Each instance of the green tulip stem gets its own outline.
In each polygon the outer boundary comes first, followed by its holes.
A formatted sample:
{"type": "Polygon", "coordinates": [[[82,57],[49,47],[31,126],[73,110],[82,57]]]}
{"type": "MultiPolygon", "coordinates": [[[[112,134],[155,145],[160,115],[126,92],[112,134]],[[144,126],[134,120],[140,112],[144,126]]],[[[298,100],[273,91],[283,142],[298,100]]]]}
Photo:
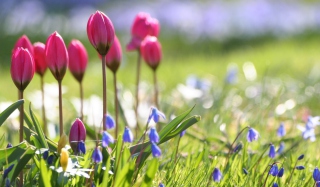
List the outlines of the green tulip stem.
{"type": "Polygon", "coordinates": [[[136,125],[135,130],[135,137],[138,137],[139,126],[138,121],[138,113],[139,97],[139,89],[140,79],[141,63],[141,57],[140,50],[138,50],[138,55],[137,66],[136,83],[136,91],[135,95],[136,99],[135,97],[136,102],[135,107],[136,125]]]}
{"type": "MultiPolygon", "coordinates": [[[[20,143],[23,142],[23,135],[24,119],[24,104],[22,103],[20,107],[20,116],[19,121],[20,119],[20,126],[19,139],[20,143]]],[[[23,171],[22,169],[19,175],[20,180],[19,187],[22,187],[23,185],[23,171]]],[[[23,99],[23,90],[19,90],[19,100],[23,99]]]]}
{"type": "Polygon", "coordinates": [[[63,109],[62,104],[62,80],[58,80],[59,92],[59,123],[60,137],[62,136],[64,132],[63,129],[63,116],[62,107],[63,109]]]}
{"type": "Polygon", "coordinates": [[[117,82],[116,72],[113,73],[114,79],[114,97],[115,113],[115,124],[116,122],[115,129],[115,138],[117,138],[118,134],[119,125],[118,118],[118,97],[117,82]]]}
{"type": "Polygon", "coordinates": [[[107,112],[107,98],[106,91],[107,87],[106,82],[106,61],[105,56],[107,55],[102,55],[102,68],[103,84],[103,122],[102,120],[103,131],[106,131],[106,127],[105,123],[107,112]]]}
{"type": "Polygon", "coordinates": [[[80,86],[80,120],[83,121],[83,86],[82,81],[79,82],[80,86]]]}
{"type": "Polygon", "coordinates": [[[45,101],[44,96],[45,98],[44,93],[44,78],[42,74],[40,77],[41,81],[41,85],[42,99],[42,117],[43,121],[44,133],[47,137],[48,133],[47,124],[46,117],[45,108],[44,99],[45,101]]]}

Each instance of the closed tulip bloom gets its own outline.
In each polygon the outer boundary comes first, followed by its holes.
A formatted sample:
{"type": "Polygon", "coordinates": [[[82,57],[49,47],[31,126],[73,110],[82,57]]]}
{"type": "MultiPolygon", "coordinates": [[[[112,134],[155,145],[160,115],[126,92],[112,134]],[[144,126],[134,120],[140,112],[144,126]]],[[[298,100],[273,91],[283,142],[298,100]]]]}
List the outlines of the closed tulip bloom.
{"type": "Polygon", "coordinates": [[[70,71],[77,81],[81,82],[83,78],[84,73],[87,67],[88,59],[87,51],[86,50],[82,43],[78,40],[75,40],[75,39],[71,41],[68,47],[69,62],[69,66],[68,66],[70,71]]]}
{"type": "Polygon", "coordinates": [[[50,70],[55,78],[59,81],[60,80],[61,81],[65,75],[68,64],[69,59],[68,54],[63,38],[56,32],[53,32],[48,38],[46,42],[45,54],[46,58],[47,65],[50,70]]]}
{"type": "Polygon", "coordinates": [[[43,76],[47,68],[45,52],[45,44],[44,44],[40,42],[37,42],[33,44],[34,52],[35,71],[37,73],[41,76],[43,76]]]}
{"type": "Polygon", "coordinates": [[[97,147],[96,147],[93,152],[92,155],[92,160],[96,163],[100,163],[101,162],[103,157],[102,158],[102,154],[99,148],[97,147]]]}
{"type": "Polygon", "coordinates": [[[146,63],[154,70],[157,68],[161,60],[162,56],[162,52],[161,45],[157,38],[153,36],[148,36],[142,41],[140,51],[141,49],[141,54],[146,63]]]}
{"type": "Polygon", "coordinates": [[[151,127],[149,135],[150,142],[157,143],[159,142],[159,136],[155,128],[153,127],[151,127]]]}
{"type": "Polygon", "coordinates": [[[25,35],[24,35],[20,37],[15,44],[13,50],[13,52],[19,47],[23,48],[28,49],[29,53],[30,51],[31,56],[34,56],[34,48],[28,37],[25,35]]]}
{"type": "Polygon", "coordinates": [[[131,131],[128,127],[125,127],[125,130],[123,136],[123,142],[132,143],[133,141],[133,135],[131,131]]]}
{"type": "Polygon", "coordinates": [[[275,148],[273,144],[270,145],[269,156],[270,158],[274,158],[276,154],[275,148]]]}
{"type": "Polygon", "coordinates": [[[117,37],[115,35],[114,41],[109,51],[106,56],[106,64],[109,69],[115,73],[118,69],[120,65],[122,56],[122,52],[121,45],[117,37]]]}
{"type": "Polygon", "coordinates": [[[68,151],[64,148],[61,149],[60,160],[60,164],[64,172],[65,171],[66,171],[68,164],[69,155],[68,151]]]}
{"type": "Polygon", "coordinates": [[[82,121],[78,118],[73,122],[73,123],[70,130],[69,137],[69,143],[73,151],[74,151],[77,155],[78,151],[79,142],[84,141],[85,141],[86,137],[86,129],[82,121]]]}
{"type": "Polygon", "coordinates": [[[212,177],[215,182],[220,182],[220,181],[222,178],[222,174],[218,168],[215,168],[212,174],[212,177]]]}
{"type": "Polygon", "coordinates": [[[158,158],[156,157],[160,157],[162,153],[161,149],[154,143],[151,143],[151,150],[153,157],[158,158]]]}
{"type": "Polygon", "coordinates": [[[112,44],[114,40],[115,32],[113,25],[111,21],[104,13],[100,11],[96,11],[95,13],[91,15],[88,21],[87,26],[87,34],[90,42],[100,55],[104,56],[108,53],[109,49],[112,44]]]}
{"type": "Polygon", "coordinates": [[[34,62],[33,58],[27,49],[22,48],[18,47],[14,52],[12,56],[11,63],[11,76],[13,81],[18,89],[22,91],[25,89],[32,79],[34,75],[35,70],[34,66],[34,62]]]}

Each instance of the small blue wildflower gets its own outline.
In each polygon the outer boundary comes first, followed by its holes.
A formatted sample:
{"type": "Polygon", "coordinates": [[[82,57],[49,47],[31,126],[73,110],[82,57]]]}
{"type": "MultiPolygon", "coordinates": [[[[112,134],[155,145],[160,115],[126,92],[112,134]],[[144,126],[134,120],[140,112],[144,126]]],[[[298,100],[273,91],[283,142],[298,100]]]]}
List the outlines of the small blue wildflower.
{"type": "Polygon", "coordinates": [[[48,166],[49,165],[51,165],[52,164],[54,159],[54,155],[50,155],[47,159],[48,166]]]}
{"type": "Polygon", "coordinates": [[[251,142],[258,139],[259,135],[259,134],[255,129],[251,128],[249,128],[247,135],[247,141],[250,142],[251,142]]]}
{"type": "Polygon", "coordinates": [[[163,117],[161,118],[166,119],[165,115],[156,108],[155,107],[151,107],[151,111],[152,110],[150,115],[148,119],[148,124],[152,118],[154,122],[157,123],[159,122],[159,117],[163,117]]]}
{"type": "Polygon", "coordinates": [[[238,70],[237,66],[233,65],[229,67],[227,71],[227,76],[226,74],[225,82],[229,84],[235,84],[237,81],[238,74],[238,70]]]}
{"type": "Polygon", "coordinates": [[[162,153],[160,148],[154,143],[152,141],[151,145],[151,149],[153,157],[160,157],[162,153]]]}
{"type": "Polygon", "coordinates": [[[278,172],[278,168],[277,164],[274,164],[271,168],[269,172],[269,174],[270,174],[275,177],[276,175],[277,177],[277,175],[279,171],[278,172]]]}
{"type": "Polygon", "coordinates": [[[314,181],[320,181],[320,172],[318,168],[319,167],[316,167],[313,172],[313,177],[314,181]]]}
{"type": "Polygon", "coordinates": [[[303,166],[296,166],[295,168],[298,170],[302,170],[306,168],[303,166]]]}
{"type": "Polygon", "coordinates": [[[272,186],[273,187],[278,187],[278,185],[275,181],[272,186]]]}
{"type": "Polygon", "coordinates": [[[112,136],[106,131],[104,131],[102,135],[102,146],[105,147],[109,147],[107,146],[111,143],[114,143],[114,140],[112,136]]]}
{"type": "Polygon", "coordinates": [[[270,158],[274,158],[276,155],[276,153],[275,148],[273,144],[270,145],[269,156],[270,158]]]}
{"type": "Polygon", "coordinates": [[[320,187],[320,181],[317,181],[316,183],[316,187],[320,187]]]}
{"type": "Polygon", "coordinates": [[[4,170],[3,176],[3,180],[4,179],[8,176],[9,172],[13,169],[14,165],[15,164],[11,164],[8,168],[4,170]]]}
{"type": "Polygon", "coordinates": [[[116,125],[114,120],[111,115],[107,114],[105,120],[105,125],[107,129],[111,129],[115,127],[115,125],[116,125]]]}
{"type": "Polygon", "coordinates": [[[82,141],[78,142],[78,152],[81,154],[85,154],[86,152],[86,148],[85,143],[81,140],[82,141]]]}
{"type": "Polygon", "coordinates": [[[13,147],[11,143],[8,143],[6,147],[6,148],[10,148],[13,147]]]}
{"type": "Polygon", "coordinates": [[[246,176],[248,173],[248,171],[244,168],[243,167],[243,172],[246,176]]]}
{"type": "Polygon", "coordinates": [[[186,130],[184,130],[180,132],[180,137],[184,136],[186,132],[186,130]]]}
{"type": "Polygon", "coordinates": [[[123,136],[123,142],[132,143],[133,141],[133,134],[130,129],[131,128],[125,127],[125,130],[123,136]]]}
{"type": "Polygon", "coordinates": [[[283,153],[285,146],[284,142],[280,142],[280,145],[278,150],[277,151],[278,155],[279,154],[283,153]]]}
{"type": "Polygon", "coordinates": [[[241,143],[239,143],[233,150],[234,153],[236,153],[240,151],[243,147],[243,144],[241,143]]]}
{"type": "Polygon", "coordinates": [[[10,179],[8,178],[6,178],[5,183],[5,187],[10,187],[10,179]]]}
{"type": "Polygon", "coordinates": [[[159,187],[164,187],[166,186],[162,183],[159,183],[159,187]]]}
{"type": "Polygon", "coordinates": [[[221,182],[220,181],[222,178],[222,174],[218,168],[215,168],[212,174],[213,181],[217,182],[221,182]]]}
{"type": "Polygon", "coordinates": [[[157,143],[159,142],[159,136],[155,128],[153,127],[151,127],[150,130],[149,136],[150,142],[157,143]]]}
{"type": "Polygon", "coordinates": [[[284,172],[284,168],[282,167],[279,171],[277,175],[277,177],[281,178],[283,176],[284,172]]]}
{"type": "Polygon", "coordinates": [[[304,158],[304,154],[303,154],[299,156],[298,159],[298,160],[302,160],[304,158]]]}
{"type": "Polygon", "coordinates": [[[96,163],[100,163],[102,160],[102,154],[99,148],[97,147],[96,147],[93,152],[92,155],[92,160],[96,163]]]}
{"type": "Polygon", "coordinates": [[[47,150],[43,152],[42,156],[45,161],[47,159],[49,154],[48,150],[47,150]]]}
{"type": "Polygon", "coordinates": [[[280,125],[277,131],[277,134],[279,137],[283,137],[286,133],[286,131],[283,123],[280,123],[280,125]]]}

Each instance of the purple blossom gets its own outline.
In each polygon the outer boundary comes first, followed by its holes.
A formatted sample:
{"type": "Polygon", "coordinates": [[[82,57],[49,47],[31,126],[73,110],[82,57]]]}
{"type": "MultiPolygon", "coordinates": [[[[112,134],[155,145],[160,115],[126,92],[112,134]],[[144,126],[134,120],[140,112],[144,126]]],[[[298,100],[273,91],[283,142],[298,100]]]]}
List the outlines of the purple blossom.
{"type": "Polygon", "coordinates": [[[123,142],[132,143],[133,141],[133,135],[130,129],[131,128],[125,127],[125,130],[123,136],[123,142]]]}
{"type": "Polygon", "coordinates": [[[96,163],[100,163],[101,162],[103,157],[102,158],[102,154],[99,148],[97,147],[96,147],[93,152],[92,155],[92,160],[96,163]]]}
{"type": "Polygon", "coordinates": [[[215,168],[212,174],[213,181],[217,182],[221,182],[220,181],[222,178],[222,174],[218,168],[215,168]]]}
{"type": "Polygon", "coordinates": [[[148,119],[148,124],[152,118],[154,122],[157,123],[159,122],[159,118],[162,117],[164,119],[166,119],[165,115],[156,108],[155,107],[151,107],[151,111],[152,110],[150,115],[148,119]]]}
{"type": "Polygon", "coordinates": [[[255,129],[251,128],[249,128],[247,135],[247,141],[250,142],[251,142],[258,139],[259,135],[259,134],[255,129]]]}
{"type": "Polygon", "coordinates": [[[106,131],[104,131],[102,135],[102,145],[103,147],[107,147],[110,143],[114,143],[114,140],[112,136],[106,131]]]}
{"type": "Polygon", "coordinates": [[[151,149],[153,157],[157,157],[156,158],[161,156],[162,152],[160,148],[154,143],[152,141],[151,145],[151,149]]]}
{"type": "Polygon", "coordinates": [[[155,128],[153,127],[151,127],[150,130],[149,136],[150,142],[157,143],[159,142],[159,138],[160,139],[158,134],[155,128]]]}

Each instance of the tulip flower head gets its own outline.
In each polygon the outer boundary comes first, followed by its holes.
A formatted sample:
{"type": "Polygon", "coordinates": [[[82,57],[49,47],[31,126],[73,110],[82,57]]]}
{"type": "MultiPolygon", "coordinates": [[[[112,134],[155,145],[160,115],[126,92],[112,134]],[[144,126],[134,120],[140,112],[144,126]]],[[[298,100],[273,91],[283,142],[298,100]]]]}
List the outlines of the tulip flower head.
{"type": "Polygon", "coordinates": [[[273,176],[277,176],[278,172],[279,172],[277,164],[274,164],[271,168],[269,172],[269,174],[271,174],[273,176]]]}
{"type": "Polygon", "coordinates": [[[116,125],[114,120],[112,116],[108,114],[107,114],[105,119],[106,119],[105,123],[106,129],[111,129],[115,127],[115,125],[116,125]]]}
{"type": "Polygon", "coordinates": [[[106,64],[109,69],[114,73],[117,71],[120,65],[122,56],[122,52],[121,45],[117,37],[115,35],[114,41],[109,51],[106,56],[106,64]]]}
{"type": "Polygon", "coordinates": [[[212,177],[215,182],[220,182],[220,181],[222,178],[222,174],[218,168],[215,168],[212,174],[212,177]]]}
{"type": "Polygon", "coordinates": [[[114,143],[114,138],[106,131],[104,131],[102,135],[102,146],[105,147],[109,147],[107,146],[111,143],[114,143]]]}
{"type": "Polygon", "coordinates": [[[286,131],[283,123],[281,123],[277,131],[277,135],[280,137],[283,137],[286,133],[286,131]]]}
{"type": "Polygon", "coordinates": [[[151,107],[151,111],[152,110],[150,115],[148,119],[148,124],[152,118],[156,124],[157,123],[159,122],[159,118],[162,117],[164,119],[166,119],[165,115],[156,108],[155,107],[151,107]]]}
{"type": "Polygon", "coordinates": [[[125,127],[125,130],[123,136],[123,142],[132,143],[133,141],[133,134],[129,128],[130,127],[125,127]]]}
{"type": "Polygon", "coordinates": [[[161,45],[157,38],[154,36],[148,36],[146,37],[145,37],[141,44],[140,50],[141,52],[141,54],[146,63],[154,70],[156,70],[161,60],[162,56],[162,52],[161,45]]]}
{"type": "Polygon", "coordinates": [[[64,148],[61,149],[60,160],[60,164],[64,172],[66,171],[68,165],[69,155],[68,151],[64,148]]]}
{"type": "Polygon", "coordinates": [[[160,157],[162,153],[161,149],[157,146],[158,145],[152,142],[151,145],[151,150],[153,157],[158,158],[156,157],[160,157]]]}
{"type": "Polygon", "coordinates": [[[99,54],[103,56],[107,54],[114,40],[115,35],[115,31],[113,25],[111,21],[104,13],[100,11],[96,11],[95,13],[91,15],[88,21],[87,26],[87,34],[90,42],[93,46],[98,52],[99,54]]]}
{"type": "Polygon", "coordinates": [[[155,128],[153,127],[151,127],[150,130],[149,136],[150,142],[157,143],[159,142],[159,136],[155,128]]]}
{"type": "Polygon", "coordinates": [[[83,123],[80,119],[77,118],[73,123],[70,130],[69,137],[69,143],[71,147],[75,154],[79,153],[78,152],[78,150],[79,142],[84,141],[85,141],[86,137],[86,129],[83,123]]]}
{"type": "Polygon", "coordinates": [[[86,69],[88,61],[88,57],[87,52],[85,48],[82,43],[78,40],[74,40],[76,39],[72,40],[68,47],[69,62],[69,66],[68,66],[70,71],[77,81],[80,82],[82,81],[84,73],[86,69]]]}
{"type": "Polygon", "coordinates": [[[28,37],[25,35],[24,35],[20,37],[15,44],[13,49],[13,53],[17,48],[21,47],[22,48],[28,49],[28,50],[32,57],[34,56],[34,48],[28,37]]]}
{"type": "Polygon", "coordinates": [[[63,39],[58,33],[59,32],[53,32],[48,38],[46,42],[45,53],[47,65],[56,80],[61,81],[65,75],[69,60],[69,58],[67,50],[63,39]]]}
{"type": "Polygon", "coordinates": [[[259,135],[259,134],[255,129],[251,128],[249,128],[247,135],[247,141],[250,142],[251,142],[258,139],[259,135]]]}
{"type": "Polygon", "coordinates": [[[11,60],[11,75],[12,79],[16,86],[21,92],[25,89],[32,79],[34,75],[35,70],[34,66],[34,62],[33,58],[27,49],[22,48],[18,47],[13,53],[11,60]]]}
{"type": "Polygon", "coordinates": [[[269,156],[270,158],[274,158],[276,154],[275,148],[273,144],[270,145],[269,156]]]}
{"type": "Polygon", "coordinates": [[[99,148],[97,147],[96,147],[93,152],[92,155],[92,160],[96,163],[100,163],[101,162],[103,157],[102,158],[102,154],[99,148]]]}
{"type": "Polygon", "coordinates": [[[40,42],[37,42],[33,44],[34,52],[35,71],[37,73],[41,76],[43,76],[47,68],[45,52],[45,44],[44,44],[40,42]]]}

